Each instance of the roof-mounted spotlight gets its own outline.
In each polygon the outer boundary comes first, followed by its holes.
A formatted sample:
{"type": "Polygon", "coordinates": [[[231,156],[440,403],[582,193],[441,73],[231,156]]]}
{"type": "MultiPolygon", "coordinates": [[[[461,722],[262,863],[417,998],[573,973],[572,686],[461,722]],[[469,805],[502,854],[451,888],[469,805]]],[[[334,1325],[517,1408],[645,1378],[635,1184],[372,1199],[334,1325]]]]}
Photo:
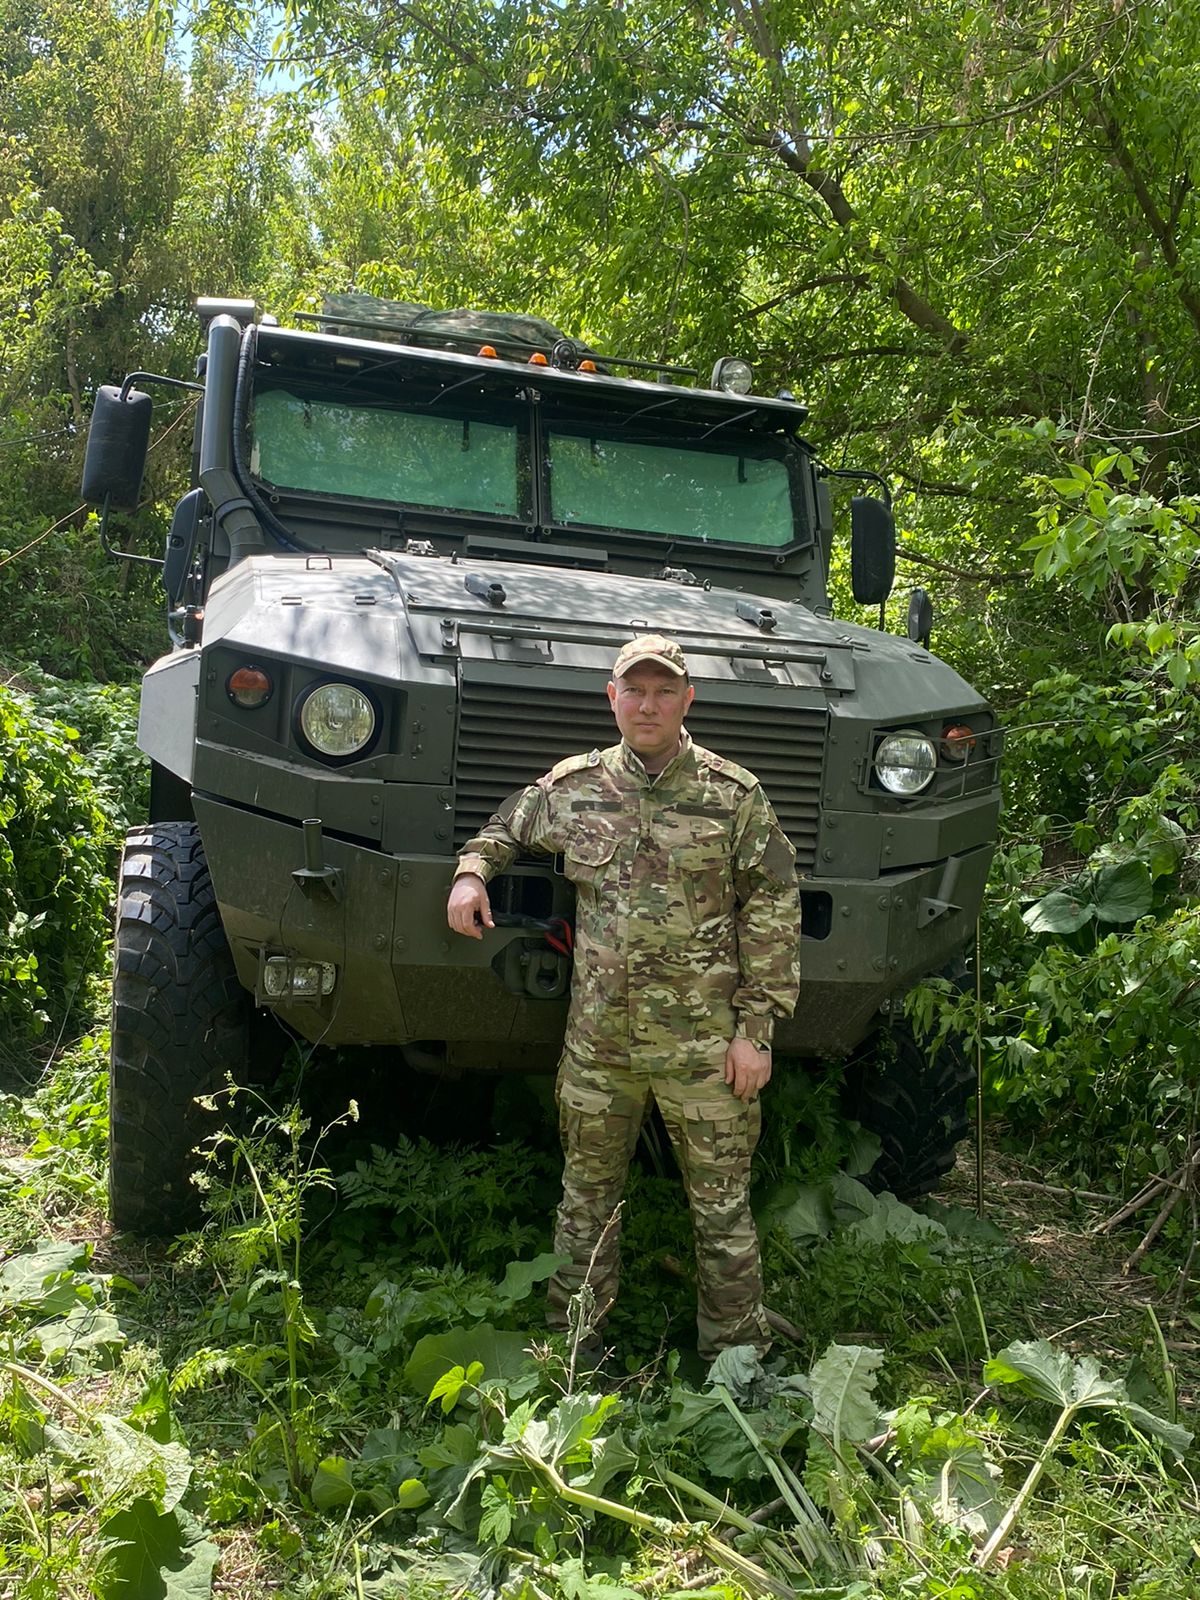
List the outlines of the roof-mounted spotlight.
{"type": "Polygon", "coordinates": [[[726,357],[717,361],[713,369],[710,386],[714,390],[718,389],[735,395],[747,395],[751,390],[753,382],[753,370],[749,363],[739,357],[726,357]]]}

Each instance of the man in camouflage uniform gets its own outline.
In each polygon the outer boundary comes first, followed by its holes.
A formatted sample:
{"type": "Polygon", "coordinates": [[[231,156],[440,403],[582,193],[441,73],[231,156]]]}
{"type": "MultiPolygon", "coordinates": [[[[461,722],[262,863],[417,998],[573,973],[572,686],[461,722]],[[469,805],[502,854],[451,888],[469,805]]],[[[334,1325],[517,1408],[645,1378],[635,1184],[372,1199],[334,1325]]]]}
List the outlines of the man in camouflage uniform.
{"type": "Polygon", "coordinates": [[[793,852],[757,779],[743,768],[693,743],[682,724],[695,692],[679,645],[654,634],[630,641],[617,656],[608,692],[622,740],[611,748],[569,758],[507,802],[461,853],[447,909],[451,928],[478,938],[493,924],[485,883],[508,867],[520,848],[560,854],[578,897],[572,1001],[557,1086],[565,1159],[563,1200],[557,1213],[554,1250],[570,1259],[549,1284],[550,1323],[564,1329],[568,1302],[588,1277],[589,1262],[604,1236],[590,1275],[600,1327],[615,1298],[619,1279],[618,1228],[609,1227],[651,1095],[660,1107],[686,1186],[697,1244],[699,1351],[706,1360],[733,1344],[768,1348],[757,1237],[749,1203],[750,1163],[760,1130],[759,1091],[770,1077],[773,1020],[793,1011],[798,989],[799,908],[793,852]]]}

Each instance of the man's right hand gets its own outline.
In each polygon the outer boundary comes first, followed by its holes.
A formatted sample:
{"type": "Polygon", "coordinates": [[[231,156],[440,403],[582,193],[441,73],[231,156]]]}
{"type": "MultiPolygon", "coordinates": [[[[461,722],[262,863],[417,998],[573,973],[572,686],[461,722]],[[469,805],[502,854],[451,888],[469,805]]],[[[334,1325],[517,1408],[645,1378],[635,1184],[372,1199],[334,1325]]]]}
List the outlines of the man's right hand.
{"type": "Polygon", "coordinates": [[[448,899],[447,916],[450,928],[455,932],[478,939],[482,938],[484,929],[494,928],[489,896],[483,879],[472,873],[465,873],[455,879],[448,899]]]}

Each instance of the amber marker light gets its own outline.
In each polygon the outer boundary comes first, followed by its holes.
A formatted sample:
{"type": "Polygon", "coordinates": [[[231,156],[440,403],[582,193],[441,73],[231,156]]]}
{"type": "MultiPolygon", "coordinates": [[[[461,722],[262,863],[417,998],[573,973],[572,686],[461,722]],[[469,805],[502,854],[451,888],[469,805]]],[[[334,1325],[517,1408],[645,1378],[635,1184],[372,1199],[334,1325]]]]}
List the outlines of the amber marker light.
{"type": "Polygon", "coordinates": [[[478,357],[483,358],[498,359],[497,351],[492,345],[484,344],[479,348],[478,357]]]}
{"type": "Polygon", "coordinates": [[[543,366],[548,366],[548,359],[544,353],[536,352],[530,356],[528,364],[543,366]]]}
{"type": "Polygon", "coordinates": [[[231,701],[245,709],[255,709],[269,701],[273,688],[272,680],[266,672],[256,666],[244,666],[235,670],[227,680],[226,689],[231,701]]]}
{"type": "Polygon", "coordinates": [[[939,746],[940,753],[943,759],[955,762],[964,762],[976,746],[977,740],[972,729],[966,725],[954,725],[944,728],[939,746]]]}
{"type": "Polygon", "coordinates": [[[583,359],[579,364],[578,370],[582,372],[595,373],[599,371],[596,363],[590,359],[583,359]]]}

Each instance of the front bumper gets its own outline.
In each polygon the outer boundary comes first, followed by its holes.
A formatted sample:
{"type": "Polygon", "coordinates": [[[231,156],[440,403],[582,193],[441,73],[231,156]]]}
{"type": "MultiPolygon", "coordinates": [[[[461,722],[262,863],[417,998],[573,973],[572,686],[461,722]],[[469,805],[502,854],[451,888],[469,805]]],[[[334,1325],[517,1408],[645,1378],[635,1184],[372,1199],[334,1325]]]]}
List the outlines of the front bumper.
{"type": "MultiPolygon", "coordinates": [[[[337,966],[333,992],[312,1000],[274,1000],[271,1007],[304,1038],[334,1045],[445,1043],[448,1064],[501,1070],[551,1064],[566,1021],[567,1000],[516,992],[520,955],[538,961],[539,942],[518,929],[499,929],[476,941],[451,934],[444,909],[454,862],[445,856],[399,856],[325,835],[321,842],[323,866],[334,869],[328,887],[295,878],[306,859],[301,826],[196,793],[193,801],[224,925],[241,983],[263,1001],[261,973],[264,956],[282,954],[337,966]]],[[[992,854],[991,845],[971,849],[935,866],[899,871],[871,881],[826,878],[801,880],[806,935],[801,944],[802,985],[796,1016],[778,1027],[776,1044],[785,1051],[818,1057],[844,1055],[868,1033],[884,1001],[957,957],[973,932],[992,854]]],[[[539,915],[571,915],[570,887],[547,867],[529,866],[510,874],[539,880],[539,915]]]]}

